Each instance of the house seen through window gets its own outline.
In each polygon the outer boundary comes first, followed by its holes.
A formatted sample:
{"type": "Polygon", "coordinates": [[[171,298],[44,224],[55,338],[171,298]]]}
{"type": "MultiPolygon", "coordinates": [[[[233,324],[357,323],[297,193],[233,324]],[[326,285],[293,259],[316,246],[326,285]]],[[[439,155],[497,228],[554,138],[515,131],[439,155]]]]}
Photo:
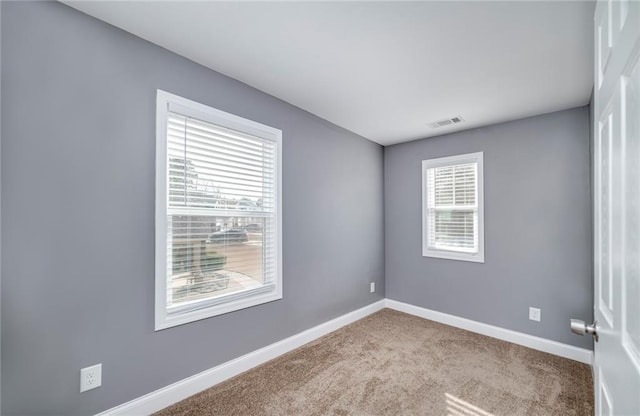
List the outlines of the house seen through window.
{"type": "Polygon", "coordinates": [[[281,298],[280,239],[280,203],[279,196],[281,131],[164,92],[158,91],[158,125],[156,243],[156,329],[161,329],[281,298]]]}

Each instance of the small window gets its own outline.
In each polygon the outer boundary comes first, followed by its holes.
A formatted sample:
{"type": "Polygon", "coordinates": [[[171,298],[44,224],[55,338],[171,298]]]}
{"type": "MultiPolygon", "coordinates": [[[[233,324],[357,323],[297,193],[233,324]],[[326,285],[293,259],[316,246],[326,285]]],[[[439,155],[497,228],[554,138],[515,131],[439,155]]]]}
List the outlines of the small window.
{"type": "Polygon", "coordinates": [[[156,330],[170,327],[260,304],[282,298],[281,245],[281,131],[159,90],[157,96],[156,213],[156,330]]]}
{"type": "Polygon", "coordinates": [[[483,202],[483,152],[422,161],[423,187],[423,256],[477,262],[484,262],[484,225],[483,202]]]}

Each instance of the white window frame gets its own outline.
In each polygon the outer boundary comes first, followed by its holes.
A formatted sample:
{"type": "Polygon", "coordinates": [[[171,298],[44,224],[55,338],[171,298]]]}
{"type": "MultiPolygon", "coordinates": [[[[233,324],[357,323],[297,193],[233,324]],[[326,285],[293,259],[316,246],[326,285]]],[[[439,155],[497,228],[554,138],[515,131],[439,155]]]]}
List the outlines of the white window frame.
{"type": "Polygon", "coordinates": [[[157,90],[156,107],[156,161],[155,264],[155,331],[160,330],[231,312],[277,300],[283,298],[282,268],[282,131],[196,102],[161,90],[157,90]],[[167,215],[168,203],[167,180],[168,167],[167,156],[167,119],[170,108],[179,108],[181,113],[208,122],[247,133],[276,143],[276,186],[275,194],[276,208],[274,229],[275,229],[275,248],[276,270],[274,284],[269,288],[262,288],[251,291],[233,293],[218,299],[208,299],[169,311],[167,285],[168,276],[167,263],[167,215]]]}
{"type": "Polygon", "coordinates": [[[484,263],[484,207],[483,152],[472,153],[425,160],[422,160],[422,238],[423,256],[444,259],[466,261],[484,263]],[[430,248],[428,243],[430,233],[433,231],[429,229],[428,190],[427,171],[433,168],[458,165],[470,163],[477,163],[477,185],[476,189],[477,193],[478,213],[478,251],[473,253],[462,251],[430,248]]]}

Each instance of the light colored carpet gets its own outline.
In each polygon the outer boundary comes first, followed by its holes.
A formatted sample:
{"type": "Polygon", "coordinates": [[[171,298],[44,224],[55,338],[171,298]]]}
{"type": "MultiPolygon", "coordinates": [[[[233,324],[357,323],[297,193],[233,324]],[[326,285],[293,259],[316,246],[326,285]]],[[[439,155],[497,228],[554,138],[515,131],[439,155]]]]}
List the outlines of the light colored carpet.
{"type": "Polygon", "coordinates": [[[167,408],[156,414],[163,416],[196,415],[448,415],[454,416],[519,415],[593,415],[593,401],[591,370],[587,365],[391,310],[385,309],[300,348],[167,408]]]}

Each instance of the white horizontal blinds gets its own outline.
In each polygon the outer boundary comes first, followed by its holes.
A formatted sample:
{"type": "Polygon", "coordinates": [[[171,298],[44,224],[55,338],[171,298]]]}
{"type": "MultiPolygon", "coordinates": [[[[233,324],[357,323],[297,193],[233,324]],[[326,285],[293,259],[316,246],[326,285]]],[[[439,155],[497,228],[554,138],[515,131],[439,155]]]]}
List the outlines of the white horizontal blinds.
{"type": "Polygon", "coordinates": [[[275,224],[276,214],[276,142],[174,112],[169,112],[167,118],[167,140],[168,192],[167,225],[168,306],[181,306],[203,300],[234,295],[271,285],[276,279],[276,247],[275,224]]]}
{"type": "Polygon", "coordinates": [[[456,165],[451,165],[431,168],[427,170],[428,229],[428,246],[434,249],[453,250],[474,253],[478,251],[478,216],[477,193],[477,163],[465,163],[456,165]]]}
{"type": "Polygon", "coordinates": [[[175,113],[169,112],[168,119],[169,196],[169,206],[178,206],[235,209],[245,209],[254,211],[273,210],[275,206],[274,186],[275,182],[275,159],[276,143],[270,141],[175,113]]]}

